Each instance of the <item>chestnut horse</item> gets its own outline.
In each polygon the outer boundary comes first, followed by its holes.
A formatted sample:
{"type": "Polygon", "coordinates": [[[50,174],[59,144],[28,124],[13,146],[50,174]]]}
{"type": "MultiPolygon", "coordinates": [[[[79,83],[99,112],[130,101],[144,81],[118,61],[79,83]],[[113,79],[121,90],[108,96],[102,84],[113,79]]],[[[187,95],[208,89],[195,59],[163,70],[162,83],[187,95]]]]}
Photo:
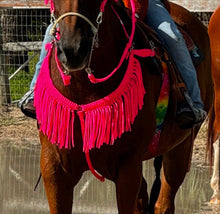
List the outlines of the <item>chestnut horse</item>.
{"type": "MultiPolygon", "coordinates": [[[[130,127],[108,144],[112,145],[93,146],[90,150],[85,146],[83,136],[97,129],[96,124],[110,126],[105,121],[109,119],[103,114],[94,122],[88,130],[84,129],[84,120],[88,113],[83,112],[83,108],[103,98],[107,101],[108,95],[117,89],[126,71],[127,63],[127,58],[113,75],[104,82],[93,84],[94,76],[101,78],[108,76],[119,63],[127,42],[132,36],[133,25],[122,1],[108,0],[53,0],[55,15],[59,22],[59,40],[50,47],[50,58],[46,59],[50,73],[50,81],[48,85],[54,84],[55,88],[43,102],[38,102],[41,98],[38,93],[39,87],[47,87],[42,77],[45,72],[42,68],[35,90],[35,102],[39,126],[41,130],[39,134],[42,146],[41,153],[41,171],[51,214],[70,214],[72,209],[74,188],[80,179],[84,171],[96,169],[92,172],[101,179],[103,178],[98,173],[114,182],[116,186],[116,190],[118,210],[120,214],[134,214],[140,190],[146,191],[142,174],[142,161],[158,156],[163,154],[163,175],[160,194],[155,205],[155,214],[174,213],[174,201],[176,193],[189,169],[192,152],[193,141],[200,127],[183,130],[176,124],[172,105],[168,105],[168,113],[165,119],[164,128],[157,149],[153,153],[148,149],[156,130],[156,113],[155,109],[162,85],[162,75],[156,70],[152,70],[152,63],[147,59],[140,59],[144,86],[146,93],[143,99],[144,104],[130,127]],[[59,136],[51,134],[51,130],[59,126],[61,130],[60,135],[66,133],[70,128],[60,119],[60,114],[54,113],[55,109],[61,113],[62,106],[52,106],[58,101],[54,99],[54,104],[48,101],[54,96],[53,91],[63,102],[77,107],[70,116],[62,112],[68,123],[74,119],[74,126],[70,124],[72,132],[71,136],[64,137],[63,147],[58,141],[59,136]],[[48,105],[51,111],[49,115],[42,110],[42,118],[38,115],[39,105],[44,106],[48,105]],[[56,117],[55,124],[48,122],[48,132],[44,131],[44,122],[52,121],[56,117]],[[89,69],[87,69],[91,82],[84,68],[89,64],[94,71],[92,76],[89,69]],[[130,36],[126,36],[125,31],[120,22],[118,14],[123,22],[130,36]],[[60,72],[60,68],[67,71],[71,80],[66,79],[67,75],[60,72]],[[97,29],[99,35],[93,36],[97,29]],[[97,27],[96,20],[101,24],[97,27]],[[71,149],[63,148],[70,145],[71,149]],[[93,44],[98,45],[92,49],[93,44]],[[71,83],[65,86],[67,82],[71,83]]],[[[198,78],[205,110],[209,111],[212,101],[212,83],[210,69],[210,51],[207,30],[191,13],[179,6],[172,4],[171,9],[171,14],[176,17],[176,21],[186,29],[204,54],[204,61],[196,67],[198,71],[198,78]]],[[[131,55],[133,49],[146,48],[139,34],[135,34],[135,38],[129,50],[131,55]]],[[[110,136],[107,130],[103,137],[110,136]]],[[[115,118],[121,117],[121,112],[115,118]]],[[[134,20],[134,12],[131,19],[134,20]]],[[[131,102],[131,106],[136,105],[131,102]]],[[[146,196],[143,200],[147,200],[146,196]]]]}
{"type": "Polygon", "coordinates": [[[213,174],[211,180],[211,186],[213,190],[213,194],[211,198],[210,203],[216,204],[220,204],[220,181],[219,168],[220,162],[219,155],[220,143],[219,145],[220,125],[220,78],[219,80],[220,74],[220,25],[219,27],[220,19],[220,6],[219,6],[212,15],[209,22],[208,31],[210,39],[210,43],[212,56],[212,74],[214,85],[215,96],[214,105],[212,111],[212,113],[210,113],[209,128],[208,132],[209,132],[208,136],[209,146],[209,151],[214,154],[213,170],[213,174]]]}

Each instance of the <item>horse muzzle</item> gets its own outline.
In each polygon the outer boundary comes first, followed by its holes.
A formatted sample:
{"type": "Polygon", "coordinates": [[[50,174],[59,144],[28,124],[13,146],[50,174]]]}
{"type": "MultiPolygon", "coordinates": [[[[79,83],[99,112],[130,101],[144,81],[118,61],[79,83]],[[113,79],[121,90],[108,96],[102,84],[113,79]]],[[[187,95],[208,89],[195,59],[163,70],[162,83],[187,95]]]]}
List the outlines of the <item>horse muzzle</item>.
{"type": "Polygon", "coordinates": [[[61,22],[60,29],[61,31],[61,26],[63,25],[62,34],[59,41],[57,43],[57,56],[62,65],[66,68],[65,69],[69,71],[78,70],[84,69],[85,67],[88,63],[89,56],[92,48],[92,42],[95,35],[97,34],[98,30],[88,18],[83,15],[76,12],[68,12],[70,13],[66,13],[61,16],[55,21],[50,33],[51,34],[55,35],[56,33],[56,28],[59,22],[65,18],[69,16],[73,16],[79,18],[84,22],[81,27],[79,24],[78,28],[74,27],[75,28],[71,28],[62,24],[61,22]],[[91,29],[91,31],[88,27],[88,23],[90,25],[91,29]]]}
{"type": "Polygon", "coordinates": [[[58,41],[57,44],[57,56],[60,62],[65,68],[66,70],[71,71],[75,70],[79,70],[83,69],[87,65],[90,52],[91,48],[91,41],[90,43],[89,39],[83,39],[76,41],[75,38],[72,42],[68,43],[68,39],[67,38],[67,42],[62,42],[62,40],[58,41]]]}

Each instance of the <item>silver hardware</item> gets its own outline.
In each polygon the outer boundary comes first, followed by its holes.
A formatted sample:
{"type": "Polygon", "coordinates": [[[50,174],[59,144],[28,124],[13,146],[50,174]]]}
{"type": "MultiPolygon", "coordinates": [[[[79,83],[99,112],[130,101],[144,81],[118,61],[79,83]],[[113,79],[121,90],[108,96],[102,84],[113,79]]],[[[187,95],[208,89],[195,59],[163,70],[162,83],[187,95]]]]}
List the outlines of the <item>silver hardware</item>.
{"type": "Polygon", "coordinates": [[[102,22],[103,12],[100,11],[97,17],[96,22],[99,26],[102,22]]]}
{"type": "Polygon", "coordinates": [[[66,75],[69,75],[69,71],[65,70],[62,72],[66,75]]]}
{"type": "Polygon", "coordinates": [[[84,70],[89,74],[93,73],[93,72],[90,67],[88,67],[84,70]]]}

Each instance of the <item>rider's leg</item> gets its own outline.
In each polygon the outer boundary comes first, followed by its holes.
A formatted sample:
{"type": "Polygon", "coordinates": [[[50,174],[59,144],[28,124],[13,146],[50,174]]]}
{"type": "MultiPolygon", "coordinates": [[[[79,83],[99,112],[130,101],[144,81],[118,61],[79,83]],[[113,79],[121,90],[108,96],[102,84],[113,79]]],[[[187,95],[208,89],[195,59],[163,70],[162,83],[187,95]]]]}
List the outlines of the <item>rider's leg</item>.
{"type": "Polygon", "coordinates": [[[35,110],[33,105],[34,93],[33,93],[36,82],[40,71],[41,66],[43,61],[46,56],[47,52],[45,48],[45,46],[46,44],[51,42],[53,38],[54,37],[50,35],[50,30],[53,25],[52,22],[47,28],[42,45],[42,47],[39,60],[37,64],[36,65],[35,73],[31,82],[29,91],[25,93],[23,97],[20,100],[18,105],[23,109],[21,110],[27,111],[25,110],[35,113],[35,110]]]}
{"type": "Polygon", "coordinates": [[[193,64],[192,60],[182,35],[178,29],[175,23],[163,4],[160,0],[149,0],[148,11],[145,21],[151,27],[158,33],[161,41],[165,46],[167,48],[173,59],[189,92],[189,95],[192,100],[190,108],[191,107],[194,113],[195,119],[194,123],[202,122],[205,118],[206,114],[203,108],[203,103],[201,99],[200,91],[197,79],[196,71],[193,64]]]}
{"type": "Polygon", "coordinates": [[[36,65],[36,70],[33,78],[30,85],[30,89],[33,89],[35,86],[37,79],[38,76],[40,71],[41,66],[43,61],[46,56],[47,52],[45,49],[45,46],[46,44],[51,42],[53,38],[54,37],[50,35],[50,29],[52,28],[53,24],[52,22],[47,28],[46,31],[42,45],[42,47],[39,60],[37,64],[36,65]]]}

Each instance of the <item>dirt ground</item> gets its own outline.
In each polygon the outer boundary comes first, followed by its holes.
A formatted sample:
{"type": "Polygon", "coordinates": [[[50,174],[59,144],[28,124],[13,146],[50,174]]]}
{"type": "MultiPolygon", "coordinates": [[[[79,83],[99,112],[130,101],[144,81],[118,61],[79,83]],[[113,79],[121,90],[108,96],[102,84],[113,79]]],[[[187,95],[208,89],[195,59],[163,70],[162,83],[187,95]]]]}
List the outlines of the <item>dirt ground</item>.
{"type": "Polygon", "coordinates": [[[0,113],[0,142],[9,142],[10,138],[15,143],[25,143],[29,142],[34,143],[39,143],[38,137],[38,133],[36,121],[32,119],[27,117],[23,114],[19,108],[12,106],[5,106],[1,108],[0,113]]]}
{"type": "MultiPolygon", "coordinates": [[[[39,145],[38,132],[36,122],[36,120],[34,120],[23,115],[19,108],[12,106],[8,107],[4,107],[0,109],[0,142],[13,142],[17,144],[29,144],[33,144],[38,143],[39,145]]],[[[192,162],[198,166],[203,166],[208,164],[205,161],[206,135],[207,137],[207,127],[206,123],[204,123],[201,128],[199,133],[194,143],[192,162]]]]}

